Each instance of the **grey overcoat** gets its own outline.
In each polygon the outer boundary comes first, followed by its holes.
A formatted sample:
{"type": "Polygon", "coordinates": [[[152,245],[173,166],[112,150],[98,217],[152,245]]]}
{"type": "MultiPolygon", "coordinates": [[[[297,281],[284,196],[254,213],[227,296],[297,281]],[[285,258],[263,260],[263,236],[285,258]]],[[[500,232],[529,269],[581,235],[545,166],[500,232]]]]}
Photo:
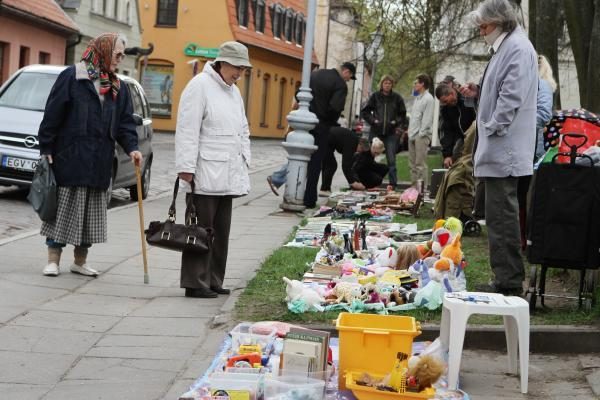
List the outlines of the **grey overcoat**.
{"type": "Polygon", "coordinates": [[[477,119],[478,134],[474,156],[474,176],[479,177],[514,177],[532,175],[536,136],[536,117],[538,77],[537,54],[522,28],[518,27],[506,37],[490,61],[480,84],[480,95],[477,119]]]}

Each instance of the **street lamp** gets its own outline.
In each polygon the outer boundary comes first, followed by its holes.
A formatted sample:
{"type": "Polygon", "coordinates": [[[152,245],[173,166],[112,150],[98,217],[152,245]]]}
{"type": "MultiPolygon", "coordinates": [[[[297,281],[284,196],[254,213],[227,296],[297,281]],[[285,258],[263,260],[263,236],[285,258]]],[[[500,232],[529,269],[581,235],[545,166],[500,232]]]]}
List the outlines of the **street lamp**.
{"type": "Polygon", "coordinates": [[[308,16],[305,37],[302,77],[302,84],[296,97],[299,103],[298,109],[290,112],[286,118],[293,129],[287,136],[286,141],[281,144],[288,153],[288,165],[285,190],[283,200],[279,207],[287,211],[302,211],[306,208],[304,204],[304,194],[306,186],[307,168],[311,155],[317,148],[314,144],[314,138],[309,132],[318,124],[318,119],[315,114],[309,111],[309,104],[313,97],[310,88],[310,79],[316,11],[316,0],[308,0],[308,16]]]}
{"type": "Polygon", "coordinates": [[[370,33],[371,41],[371,45],[370,45],[366,55],[372,62],[371,87],[371,92],[373,92],[375,77],[376,66],[379,61],[383,58],[383,49],[381,45],[383,38],[383,34],[378,26],[377,31],[370,33]]]}

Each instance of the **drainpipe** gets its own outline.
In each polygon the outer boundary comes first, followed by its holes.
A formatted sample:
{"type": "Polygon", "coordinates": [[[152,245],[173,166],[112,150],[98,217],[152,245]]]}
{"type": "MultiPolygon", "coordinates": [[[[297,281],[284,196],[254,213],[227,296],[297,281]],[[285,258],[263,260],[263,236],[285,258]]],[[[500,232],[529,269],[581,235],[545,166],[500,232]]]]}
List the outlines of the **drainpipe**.
{"type": "Polygon", "coordinates": [[[64,64],[67,65],[68,63],[67,57],[69,50],[77,45],[81,42],[83,35],[79,34],[77,34],[77,39],[76,41],[72,43],[67,45],[65,51],[65,57],[64,64]]]}

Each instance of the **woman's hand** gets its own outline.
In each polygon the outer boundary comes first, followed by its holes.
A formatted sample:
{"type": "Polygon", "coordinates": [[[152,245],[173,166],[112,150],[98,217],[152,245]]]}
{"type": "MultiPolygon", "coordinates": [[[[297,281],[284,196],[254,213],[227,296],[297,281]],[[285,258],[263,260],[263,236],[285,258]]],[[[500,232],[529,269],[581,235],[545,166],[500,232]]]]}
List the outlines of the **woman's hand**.
{"type": "Polygon", "coordinates": [[[194,174],[192,173],[180,172],[179,174],[178,172],[178,177],[183,180],[189,183],[192,181],[193,177],[194,174]]]}
{"type": "Polygon", "coordinates": [[[141,152],[139,151],[132,151],[129,155],[132,161],[136,166],[140,166],[142,165],[143,157],[141,152]]]}

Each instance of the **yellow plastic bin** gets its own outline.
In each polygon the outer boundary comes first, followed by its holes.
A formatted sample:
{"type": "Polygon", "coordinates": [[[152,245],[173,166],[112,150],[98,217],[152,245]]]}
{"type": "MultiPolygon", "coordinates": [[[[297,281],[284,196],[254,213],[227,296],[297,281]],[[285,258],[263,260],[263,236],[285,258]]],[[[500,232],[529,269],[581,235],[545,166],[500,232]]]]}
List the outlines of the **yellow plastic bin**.
{"type": "Polygon", "coordinates": [[[340,390],[346,389],[345,371],[350,370],[360,370],[375,374],[385,375],[391,371],[396,361],[398,352],[402,352],[408,355],[412,354],[413,338],[421,334],[421,326],[413,317],[388,315],[340,313],[336,323],[336,327],[339,333],[339,367],[338,371],[339,377],[338,382],[340,390]]]}

